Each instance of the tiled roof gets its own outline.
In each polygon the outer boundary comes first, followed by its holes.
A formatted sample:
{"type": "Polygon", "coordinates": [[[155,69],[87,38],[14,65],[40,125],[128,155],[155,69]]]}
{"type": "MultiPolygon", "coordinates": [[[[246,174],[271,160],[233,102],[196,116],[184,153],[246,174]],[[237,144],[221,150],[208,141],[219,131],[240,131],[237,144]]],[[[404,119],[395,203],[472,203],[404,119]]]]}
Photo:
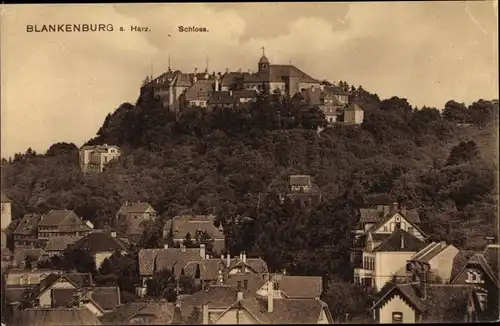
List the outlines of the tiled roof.
{"type": "Polygon", "coordinates": [[[130,213],[145,213],[148,209],[152,209],[151,205],[147,203],[137,202],[131,202],[129,203],[124,203],[121,207],[119,211],[119,213],[129,214],[130,213]]]}
{"type": "Polygon", "coordinates": [[[315,79],[303,72],[303,71],[292,65],[270,65],[268,69],[264,71],[257,73],[263,81],[274,82],[284,82],[284,79],[288,77],[296,77],[299,79],[299,83],[319,83],[319,81],[315,79]]]}
{"type": "Polygon", "coordinates": [[[247,90],[237,90],[233,91],[233,96],[236,98],[257,98],[258,96],[257,92],[255,90],[251,90],[245,89],[247,90]]]}
{"type": "Polygon", "coordinates": [[[420,284],[416,283],[408,283],[406,284],[397,284],[381,295],[381,299],[375,304],[375,308],[381,307],[397,293],[404,297],[405,301],[411,305],[415,309],[422,313],[424,322],[454,322],[463,321],[463,316],[465,312],[467,301],[473,290],[473,286],[469,285],[430,284],[426,285],[426,297],[421,299],[422,295],[420,288],[420,284]],[[458,309],[463,309],[463,311],[458,311],[458,309]]]}
{"type": "Polygon", "coordinates": [[[62,236],[60,237],[51,237],[47,242],[45,247],[45,251],[62,251],[68,247],[68,246],[73,244],[83,237],[79,236],[62,236]]]}
{"type": "Polygon", "coordinates": [[[108,149],[112,148],[120,150],[119,149],[119,147],[115,145],[101,144],[103,145],[85,145],[80,148],[80,150],[84,150],[86,151],[90,150],[94,151],[95,150],[99,151],[103,150],[105,151],[108,149]]]}
{"type": "Polygon", "coordinates": [[[418,256],[415,256],[410,259],[415,260],[422,262],[428,262],[433,258],[435,257],[441,252],[449,246],[443,241],[444,242],[437,243],[427,249],[427,251],[418,256]]]}
{"type": "Polygon", "coordinates": [[[373,250],[374,251],[382,252],[383,251],[403,251],[408,252],[415,251],[417,252],[423,249],[427,245],[413,235],[401,229],[400,229],[393,232],[389,238],[388,238],[373,250]]]}
{"type": "Polygon", "coordinates": [[[199,291],[191,295],[183,297],[179,300],[183,316],[186,317],[191,315],[192,310],[196,307],[200,308],[204,305],[207,305],[209,309],[226,309],[232,305],[237,299],[237,294],[238,292],[234,287],[226,285],[213,285],[204,290],[199,291]]]}
{"type": "Polygon", "coordinates": [[[14,325],[33,326],[79,325],[100,325],[100,322],[96,316],[87,308],[83,307],[84,308],[41,308],[20,310],[16,312],[13,323],[14,325]]]}
{"type": "Polygon", "coordinates": [[[247,310],[259,322],[263,324],[316,324],[324,307],[329,312],[328,306],[323,301],[315,299],[275,299],[273,302],[273,312],[267,312],[267,298],[246,297],[242,301],[233,303],[232,307],[241,304],[241,308],[247,310]]]}
{"type": "Polygon", "coordinates": [[[89,273],[67,273],[60,275],[51,273],[53,274],[50,274],[40,282],[40,294],[41,294],[61,279],[63,278],[69,281],[78,287],[89,287],[93,285],[92,279],[92,275],[89,273]]]}
{"type": "Polygon", "coordinates": [[[37,229],[37,227],[40,221],[42,216],[39,214],[26,214],[21,220],[13,233],[15,235],[36,235],[37,229]]]}
{"type": "Polygon", "coordinates": [[[494,245],[490,245],[482,252],[482,256],[484,257],[486,262],[490,268],[497,280],[499,279],[499,248],[498,244],[494,245]]]}
{"type": "Polygon", "coordinates": [[[234,274],[232,275],[228,275],[226,279],[224,280],[225,284],[230,285],[238,289],[238,282],[240,282],[241,287],[249,293],[254,294],[266,284],[267,284],[269,276],[266,274],[234,274]],[[248,285],[246,289],[244,288],[245,284],[245,280],[247,281],[246,285],[248,285]]]}
{"type": "Polygon", "coordinates": [[[186,99],[189,101],[195,101],[193,100],[202,101],[207,101],[209,100],[211,95],[214,90],[214,86],[215,82],[214,80],[207,80],[201,79],[203,80],[199,80],[191,86],[188,90],[186,94],[186,99]]]}
{"type": "Polygon", "coordinates": [[[311,177],[308,175],[291,175],[289,179],[290,186],[291,185],[298,185],[302,186],[306,185],[310,185],[311,181],[311,177]]]}
{"type": "Polygon", "coordinates": [[[174,265],[176,275],[180,275],[180,270],[190,262],[198,262],[202,260],[200,253],[200,249],[187,248],[183,249],[177,248],[170,248],[166,249],[140,249],[138,255],[140,275],[145,276],[152,275],[156,272],[166,269],[170,269],[170,271],[174,265]]]}
{"type": "Polygon", "coordinates": [[[38,261],[43,254],[45,252],[41,249],[20,249],[19,251],[15,251],[14,257],[13,259],[14,265],[18,265],[23,262],[29,257],[31,257],[36,261],[38,261]]]}
{"type": "Polygon", "coordinates": [[[215,216],[210,215],[208,216],[177,216],[170,220],[165,223],[164,230],[172,230],[175,238],[184,238],[188,232],[193,238],[198,230],[205,231],[209,234],[215,239],[225,239],[224,235],[214,224],[215,216]]]}
{"type": "Polygon", "coordinates": [[[454,257],[452,267],[450,280],[454,280],[465,267],[470,258],[475,255],[475,252],[471,250],[460,250],[456,256],[454,257]]]}
{"type": "Polygon", "coordinates": [[[228,72],[223,75],[220,81],[221,86],[229,86],[233,83],[235,79],[239,79],[245,81],[247,81],[251,79],[251,74],[247,72],[228,72]]]}
{"type": "Polygon", "coordinates": [[[90,289],[91,293],[91,299],[99,305],[102,309],[107,310],[111,310],[117,308],[121,304],[120,291],[119,287],[94,287],[90,289]]]}
{"type": "Polygon", "coordinates": [[[1,196],[1,203],[11,203],[11,201],[3,192],[0,194],[1,196]]]}
{"type": "Polygon", "coordinates": [[[235,103],[235,99],[233,95],[231,95],[230,91],[217,91],[213,92],[208,102],[208,104],[213,105],[226,105],[233,104],[235,103]]]}
{"type": "Polygon", "coordinates": [[[39,226],[57,226],[61,225],[64,220],[72,214],[74,214],[74,212],[70,210],[51,210],[50,212],[44,215],[43,216],[39,224],[39,226]]]}
{"type": "Polygon", "coordinates": [[[186,266],[184,267],[186,274],[195,276],[196,271],[198,264],[200,268],[200,275],[201,279],[206,280],[217,280],[219,274],[218,272],[219,270],[224,271],[226,266],[225,267],[225,262],[220,259],[204,259],[200,262],[188,262],[186,266]]]}
{"type": "Polygon", "coordinates": [[[268,267],[266,262],[261,258],[246,258],[246,261],[244,262],[237,257],[232,259],[230,264],[228,268],[228,271],[230,271],[234,269],[234,268],[247,266],[257,274],[261,274],[268,273],[268,267]]]}
{"type": "Polygon", "coordinates": [[[301,276],[279,275],[275,275],[273,278],[275,282],[279,282],[279,287],[285,296],[289,298],[319,298],[323,291],[323,283],[321,277],[309,276],[301,276]]]}
{"type": "Polygon", "coordinates": [[[88,234],[69,247],[73,249],[87,250],[92,253],[108,252],[121,251],[128,249],[128,245],[119,238],[111,236],[111,234],[102,232],[97,232],[88,234]]]}
{"type": "Polygon", "coordinates": [[[128,324],[130,319],[141,316],[154,316],[154,320],[149,323],[159,325],[171,324],[174,314],[174,310],[175,308],[173,303],[165,302],[130,302],[132,303],[127,303],[117,308],[113,311],[102,316],[101,319],[102,324],[112,324],[119,325],[128,324]]]}
{"type": "Polygon", "coordinates": [[[339,87],[335,85],[332,85],[328,86],[324,86],[324,90],[332,94],[337,95],[349,95],[349,93],[339,88],[339,87]]]}
{"type": "MultiPolygon", "coordinates": [[[[361,208],[360,211],[360,223],[375,223],[386,218],[389,215],[393,216],[397,211],[393,211],[388,214],[384,214],[377,210],[377,208],[361,208]]],[[[399,213],[409,221],[415,224],[420,223],[419,215],[416,209],[410,210],[398,210],[397,212],[399,213]]]]}

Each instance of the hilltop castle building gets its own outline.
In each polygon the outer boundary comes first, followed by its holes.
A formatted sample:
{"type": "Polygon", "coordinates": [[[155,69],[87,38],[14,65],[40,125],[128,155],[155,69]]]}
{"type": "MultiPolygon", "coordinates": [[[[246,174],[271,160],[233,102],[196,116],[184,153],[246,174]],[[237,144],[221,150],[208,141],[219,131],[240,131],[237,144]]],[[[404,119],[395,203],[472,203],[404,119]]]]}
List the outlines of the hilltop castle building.
{"type": "MultiPolygon", "coordinates": [[[[325,114],[329,123],[337,123],[337,117],[343,113],[343,108],[348,106],[348,93],[335,86],[324,87],[320,81],[312,77],[292,64],[285,65],[271,64],[262,47],[262,55],[257,64],[257,72],[244,72],[240,70],[236,72],[230,72],[227,68],[225,73],[209,73],[207,68],[201,73],[195,68],[193,73],[184,73],[179,70],[172,70],[169,63],[168,70],[143,86],[143,90],[149,89],[154,96],[158,96],[162,98],[164,106],[175,112],[189,106],[207,107],[212,106],[231,106],[249,102],[255,99],[262,86],[266,87],[271,92],[278,90],[304,104],[319,106],[325,114]]],[[[355,113],[348,115],[349,123],[358,124],[362,122],[363,114],[355,113]]]]}

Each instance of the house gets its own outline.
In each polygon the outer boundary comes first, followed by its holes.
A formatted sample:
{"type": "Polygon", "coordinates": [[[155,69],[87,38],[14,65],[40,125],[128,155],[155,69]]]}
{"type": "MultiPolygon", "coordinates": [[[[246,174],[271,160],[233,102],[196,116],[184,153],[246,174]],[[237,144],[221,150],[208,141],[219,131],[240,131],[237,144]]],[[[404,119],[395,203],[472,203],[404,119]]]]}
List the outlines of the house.
{"type": "Polygon", "coordinates": [[[357,262],[354,269],[354,282],[368,287],[372,287],[378,292],[382,287],[394,277],[406,277],[406,271],[405,267],[408,260],[418,252],[425,248],[426,244],[417,237],[401,228],[397,228],[392,234],[384,235],[368,233],[366,245],[362,251],[361,262],[357,262]]]}
{"type": "Polygon", "coordinates": [[[499,245],[495,243],[491,243],[486,246],[482,252],[471,255],[466,263],[459,272],[455,275],[451,281],[452,284],[473,285],[485,291],[488,304],[485,310],[485,318],[489,319],[493,318],[497,319],[499,305],[498,301],[499,293],[499,245]]]}
{"type": "Polygon", "coordinates": [[[51,257],[62,254],[65,249],[69,246],[75,243],[80,239],[83,237],[81,236],[62,236],[60,237],[53,237],[49,239],[45,245],[44,252],[46,254],[50,257],[51,257]]]}
{"type": "Polygon", "coordinates": [[[69,325],[99,325],[101,324],[98,318],[87,308],[83,306],[72,308],[36,308],[20,310],[15,312],[13,320],[9,325],[22,326],[46,326],[69,325]]]}
{"type": "Polygon", "coordinates": [[[289,179],[289,181],[291,192],[303,192],[307,193],[311,191],[312,189],[312,184],[311,177],[308,175],[291,175],[289,179]]]}
{"type": "Polygon", "coordinates": [[[148,203],[140,202],[131,202],[125,201],[123,205],[120,208],[116,215],[116,222],[120,224],[123,222],[127,228],[126,235],[139,235],[143,233],[144,229],[144,222],[155,221],[157,216],[157,213],[153,207],[148,203]]]}
{"type": "Polygon", "coordinates": [[[309,276],[295,276],[278,274],[274,274],[256,291],[257,295],[267,298],[268,294],[267,292],[269,288],[267,283],[271,282],[273,284],[274,298],[276,299],[280,298],[289,299],[319,299],[323,291],[323,283],[321,277],[309,276]]]}
{"type": "Polygon", "coordinates": [[[373,305],[374,315],[377,323],[441,323],[439,322],[456,323],[471,322],[476,320],[478,314],[480,315],[484,305],[484,298],[483,292],[469,285],[427,284],[424,282],[415,282],[417,283],[396,284],[380,294],[380,299],[373,305]]]}
{"type": "Polygon", "coordinates": [[[304,89],[297,93],[293,96],[292,100],[300,105],[315,106],[322,110],[328,123],[333,124],[337,122],[337,118],[341,113],[341,109],[346,104],[339,100],[337,95],[332,91],[329,90],[332,88],[326,88],[322,84],[318,87],[312,87],[304,89]]]}
{"type": "Polygon", "coordinates": [[[179,317],[180,312],[178,307],[176,308],[174,303],[163,301],[157,302],[131,302],[121,305],[111,312],[106,314],[99,319],[103,325],[124,325],[128,324],[137,325],[141,324],[144,325],[162,325],[179,323],[183,320],[179,317]]]}
{"type": "Polygon", "coordinates": [[[304,324],[329,324],[333,322],[329,308],[324,302],[318,299],[275,299],[272,282],[268,284],[269,289],[267,298],[260,298],[253,296],[245,297],[245,292],[239,290],[236,294],[236,301],[233,296],[224,296],[224,302],[217,307],[207,299],[201,307],[197,306],[196,308],[201,311],[201,324],[304,324]],[[230,303],[226,309],[222,308],[230,303]]]}
{"type": "Polygon", "coordinates": [[[211,79],[204,79],[200,80],[197,80],[187,91],[185,95],[185,99],[189,106],[206,107],[209,100],[212,94],[215,90],[215,80],[211,79]]]}
{"type": "Polygon", "coordinates": [[[103,171],[105,166],[111,161],[118,158],[121,154],[120,148],[118,146],[105,144],[103,145],[97,145],[93,146],[87,145],[80,148],[79,153],[79,161],[81,169],[85,173],[93,172],[97,173],[103,171]]]}
{"type": "Polygon", "coordinates": [[[406,264],[405,268],[409,276],[419,275],[420,272],[428,266],[429,275],[432,275],[438,283],[450,283],[452,276],[455,257],[461,252],[456,247],[443,241],[441,242],[432,242],[423,249],[410,258],[406,264]]]}
{"type": "Polygon", "coordinates": [[[12,220],[11,205],[11,200],[2,193],[1,194],[1,249],[6,248],[7,242],[7,234],[6,232],[12,220]]]}
{"type": "Polygon", "coordinates": [[[427,236],[420,228],[419,226],[421,222],[419,215],[416,209],[408,209],[395,202],[391,205],[379,205],[375,208],[363,208],[359,210],[360,218],[356,229],[353,231],[357,237],[366,233],[369,231],[374,234],[390,234],[395,230],[396,226],[412,234],[421,240],[424,240],[427,236]]]}
{"type": "Polygon", "coordinates": [[[25,214],[13,232],[14,248],[36,248],[38,245],[38,225],[41,220],[42,215],[38,214],[25,214]]]}
{"type": "Polygon", "coordinates": [[[361,124],[364,120],[364,110],[356,104],[352,103],[351,103],[344,108],[343,113],[343,123],[346,124],[352,124],[357,125],[361,124]]]}
{"type": "Polygon", "coordinates": [[[93,232],[83,237],[65,249],[68,250],[82,250],[90,253],[94,258],[98,269],[101,266],[105,259],[110,257],[113,253],[118,252],[125,254],[128,252],[128,244],[118,237],[117,236],[116,232],[93,232]]]}
{"type": "Polygon", "coordinates": [[[102,316],[106,313],[110,312],[121,305],[120,291],[118,287],[95,287],[90,273],[66,273],[61,275],[51,274],[41,281],[40,286],[34,298],[35,306],[42,308],[57,308],[64,307],[68,308],[77,306],[81,303],[97,316],[102,316]]]}
{"type": "Polygon", "coordinates": [[[229,279],[241,277],[243,275],[250,277],[256,275],[259,277],[263,274],[267,275],[268,271],[267,264],[260,258],[247,258],[245,253],[241,253],[239,257],[223,256],[220,258],[210,258],[206,256],[205,248],[203,245],[199,248],[186,248],[182,246],[178,248],[150,249],[141,249],[138,254],[139,264],[139,271],[143,281],[141,286],[137,290],[139,296],[143,296],[146,291],[147,281],[153,277],[155,273],[166,269],[172,271],[178,279],[183,274],[192,276],[198,283],[204,287],[214,284],[224,284],[229,279]]]}
{"type": "Polygon", "coordinates": [[[172,237],[173,243],[182,243],[185,239],[188,232],[193,240],[197,237],[198,232],[205,232],[214,239],[212,251],[218,253],[222,252],[225,248],[225,237],[221,226],[217,227],[214,225],[215,221],[215,215],[182,215],[180,216],[176,216],[166,222],[163,229],[163,237],[165,238],[172,237]]]}
{"type": "Polygon", "coordinates": [[[217,91],[213,92],[210,98],[207,103],[208,106],[212,108],[232,108],[236,105],[236,100],[233,94],[233,91],[229,90],[230,91],[217,91]]]}
{"type": "Polygon", "coordinates": [[[258,97],[258,93],[254,90],[234,90],[232,94],[233,94],[234,100],[235,98],[236,107],[242,106],[251,102],[255,102],[256,101],[258,97]]]}
{"type": "Polygon", "coordinates": [[[51,210],[50,212],[42,216],[37,226],[38,239],[40,243],[45,244],[51,237],[70,236],[83,236],[89,233],[92,229],[88,224],[83,221],[71,210],[51,210]]]}

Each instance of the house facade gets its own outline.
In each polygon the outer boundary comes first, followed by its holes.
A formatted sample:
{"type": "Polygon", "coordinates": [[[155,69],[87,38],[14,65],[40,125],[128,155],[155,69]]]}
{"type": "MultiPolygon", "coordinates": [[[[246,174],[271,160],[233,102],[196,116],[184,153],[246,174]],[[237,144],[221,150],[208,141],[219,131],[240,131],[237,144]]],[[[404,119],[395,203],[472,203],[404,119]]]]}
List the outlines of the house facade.
{"type": "Polygon", "coordinates": [[[7,236],[6,231],[10,224],[12,220],[11,205],[11,200],[2,193],[1,196],[1,248],[6,248],[7,240],[7,236]]]}
{"type": "Polygon", "coordinates": [[[71,210],[51,210],[49,213],[42,215],[37,227],[38,238],[39,242],[45,244],[50,238],[57,237],[76,237],[83,236],[93,231],[90,225],[86,223],[71,210]]]}
{"type": "Polygon", "coordinates": [[[361,124],[364,120],[364,110],[356,104],[351,104],[347,106],[346,106],[344,110],[343,111],[343,117],[344,115],[343,122],[345,124],[352,124],[357,125],[361,124]]]}
{"type": "Polygon", "coordinates": [[[387,283],[395,277],[406,277],[406,272],[405,268],[408,260],[418,252],[427,246],[425,243],[413,235],[402,229],[396,229],[393,233],[380,238],[369,233],[365,247],[362,251],[360,262],[356,262],[354,270],[354,282],[365,286],[374,288],[375,291],[379,291],[387,283]]]}
{"type": "Polygon", "coordinates": [[[172,237],[173,242],[181,244],[185,239],[188,232],[193,240],[194,239],[199,232],[206,232],[213,240],[213,248],[211,248],[214,253],[220,253],[225,250],[225,236],[223,232],[222,226],[217,227],[214,225],[215,221],[215,215],[182,215],[180,216],[176,216],[166,222],[163,229],[163,234],[164,238],[172,237]]]}
{"type": "Polygon", "coordinates": [[[139,235],[143,233],[144,229],[143,223],[151,221],[155,221],[157,217],[157,213],[153,207],[150,204],[142,202],[130,202],[126,201],[120,208],[116,215],[115,223],[119,224],[124,223],[126,226],[127,231],[126,232],[127,235],[139,235]]]}
{"type": "Polygon", "coordinates": [[[34,248],[38,247],[38,225],[42,218],[42,214],[26,214],[20,221],[13,233],[14,245],[15,249],[30,248],[34,248]]]}
{"type": "Polygon", "coordinates": [[[105,166],[111,161],[118,158],[121,154],[120,148],[118,146],[105,144],[103,145],[88,146],[83,146],[79,151],[79,160],[80,166],[83,172],[86,173],[92,172],[97,173],[103,171],[105,166]]]}

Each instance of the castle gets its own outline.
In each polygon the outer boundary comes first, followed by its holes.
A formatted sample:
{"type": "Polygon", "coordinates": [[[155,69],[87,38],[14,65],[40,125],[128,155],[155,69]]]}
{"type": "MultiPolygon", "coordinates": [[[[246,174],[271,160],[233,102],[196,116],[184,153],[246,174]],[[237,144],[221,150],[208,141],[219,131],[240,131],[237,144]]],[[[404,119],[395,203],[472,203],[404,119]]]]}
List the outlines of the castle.
{"type": "Polygon", "coordinates": [[[271,64],[262,47],[262,55],[257,64],[258,70],[254,72],[230,72],[227,68],[225,73],[209,73],[207,67],[204,72],[200,72],[195,68],[193,73],[184,73],[179,70],[171,70],[170,63],[166,72],[148,82],[142,88],[152,90],[153,96],[158,96],[162,98],[164,106],[175,112],[189,106],[207,107],[220,106],[232,106],[251,101],[255,99],[261,86],[265,85],[271,93],[278,90],[296,100],[308,105],[315,105],[320,107],[325,114],[328,123],[337,123],[337,116],[344,115],[345,122],[358,124],[363,121],[363,113],[361,108],[349,104],[348,93],[334,85],[326,86],[317,80],[293,65],[271,64]]]}

